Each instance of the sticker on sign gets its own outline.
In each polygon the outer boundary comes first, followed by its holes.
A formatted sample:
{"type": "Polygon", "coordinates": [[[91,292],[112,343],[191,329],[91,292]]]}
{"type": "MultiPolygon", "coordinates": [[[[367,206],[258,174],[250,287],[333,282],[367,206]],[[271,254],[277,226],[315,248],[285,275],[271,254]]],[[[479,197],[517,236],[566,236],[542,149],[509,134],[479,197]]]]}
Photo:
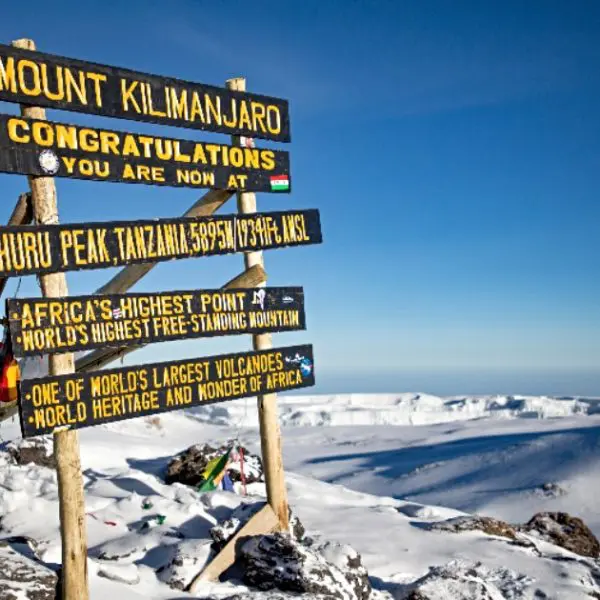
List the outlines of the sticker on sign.
{"type": "Polygon", "coordinates": [[[290,187],[289,182],[289,175],[277,175],[275,176],[271,176],[270,179],[271,191],[289,191],[290,187]]]}

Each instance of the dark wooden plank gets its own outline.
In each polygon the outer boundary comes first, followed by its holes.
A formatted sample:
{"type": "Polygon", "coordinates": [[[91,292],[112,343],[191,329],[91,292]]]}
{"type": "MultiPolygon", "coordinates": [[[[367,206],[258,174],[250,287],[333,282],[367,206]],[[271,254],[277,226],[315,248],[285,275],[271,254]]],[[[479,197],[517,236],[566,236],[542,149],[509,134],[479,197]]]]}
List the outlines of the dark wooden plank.
{"type": "Polygon", "coordinates": [[[207,217],[178,218],[154,220],[30,226],[26,227],[0,227],[0,276],[8,276],[73,271],[151,262],[155,263],[175,259],[228,254],[253,250],[265,250],[283,247],[317,244],[322,242],[319,213],[316,209],[297,211],[284,211],[239,215],[232,214],[207,217]]]}
{"type": "Polygon", "coordinates": [[[290,193],[289,153],[265,148],[239,147],[202,141],[169,138],[26,118],[12,115],[0,114],[0,172],[38,176],[49,176],[89,180],[176,187],[208,188],[237,191],[246,190],[279,193],[290,193]]]}
{"type": "Polygon", "coordinates": [[[299,345],[266,350],[231,354],[142,365],[115,369],[23,380],[19,392],[19,405],[23,438],[50,433],[59,428],[76,429],[234,399],[313,386],[315,382],[312,345],[299,345]]]}
{"type": "Polygon", "coordinates": [[[258,94],[232,91],[220,87],[165,77],[34,51],[0,45],[0,100],[117,118],[268,139],[281,142],[290,142],[289,107],[286,100],[258,94]]]}
{"type": "MultiPolygon", "coordinates": [[[[7,223],[9,226],[14,225],[24,225],[29,224],[32,220],[32,216],[31,193],[22,193],[19,197],[14,209],[7,223]]],[[[7,277],[0,277],[0,296],[2,295],[9,278],[7,277]]]]}
{"type": "Polygon", "coordinates": [[[95,348],[119,347],[184,339],[233,335],[245,333],[297,331],[305,329],[304,295],[301,287],[272,287],[256,289],[230,289],[190,290],[155,293],[135,293],[99,296],[73,296],[57,299],[35,298],[14,298],[6,300],[13,354],[19,357],[87,350],[95,348]]]}

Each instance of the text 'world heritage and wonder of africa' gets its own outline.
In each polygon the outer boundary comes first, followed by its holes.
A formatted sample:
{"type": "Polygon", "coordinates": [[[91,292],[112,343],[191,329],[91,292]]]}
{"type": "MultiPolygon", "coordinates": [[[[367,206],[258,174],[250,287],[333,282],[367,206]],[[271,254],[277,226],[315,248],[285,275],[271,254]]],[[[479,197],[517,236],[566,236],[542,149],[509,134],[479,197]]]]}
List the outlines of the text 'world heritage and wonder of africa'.
{"type": "Polygon", "coordinates": [[[49,433],[59,428],[81,428],[228,400],[307,387],[314,385],[314,373],[313,350],[310,344],[273,349],[151,364],[80,374],[72,374],[21,381],[20,390],[21,425],[23,437],[30,437],[49,433]]]}

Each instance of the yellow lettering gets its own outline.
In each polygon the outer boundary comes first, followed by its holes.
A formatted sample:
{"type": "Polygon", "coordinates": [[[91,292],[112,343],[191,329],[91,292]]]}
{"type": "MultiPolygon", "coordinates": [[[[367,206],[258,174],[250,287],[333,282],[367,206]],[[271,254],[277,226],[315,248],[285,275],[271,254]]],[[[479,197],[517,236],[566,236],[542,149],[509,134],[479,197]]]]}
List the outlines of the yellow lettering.
{"type": "Polygon", "coordinates": [[[28,143],[30,140],[30,136],[25,132],[29,131],[29,124],[21,119],[16,118],[12,118],[8,120],[7,126],[7,130],[9,138],[12,141],[20,143],[28,143]],[[23,130],[19,133],[19,129],[23,130]]]}
{"type": "Polygon", "coordinates": [[[122,106],[125,111],[129,111],[130,102],[134,111],[141,115],[142,111],[134,95],[135,90],[139,83],[138,81],[134,81],[127,85],[127,81],[125,79],[121,79],[121,96],[122,106]]]}

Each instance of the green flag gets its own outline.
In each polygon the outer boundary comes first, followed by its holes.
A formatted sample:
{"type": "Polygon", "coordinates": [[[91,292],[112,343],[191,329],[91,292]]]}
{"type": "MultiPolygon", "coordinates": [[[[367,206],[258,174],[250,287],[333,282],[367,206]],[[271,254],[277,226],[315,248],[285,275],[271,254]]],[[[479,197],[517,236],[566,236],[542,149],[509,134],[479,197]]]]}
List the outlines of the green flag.
{"type": "Polygon", "coordinates": [[[202,475],[204,482],[198,487],[198,491],[201,492],[211,491],[217,488],[218,485],[225,474],[231,450],[231,447],[226,453],[219,457],[213,458],[207,465],[202,475]]]}

